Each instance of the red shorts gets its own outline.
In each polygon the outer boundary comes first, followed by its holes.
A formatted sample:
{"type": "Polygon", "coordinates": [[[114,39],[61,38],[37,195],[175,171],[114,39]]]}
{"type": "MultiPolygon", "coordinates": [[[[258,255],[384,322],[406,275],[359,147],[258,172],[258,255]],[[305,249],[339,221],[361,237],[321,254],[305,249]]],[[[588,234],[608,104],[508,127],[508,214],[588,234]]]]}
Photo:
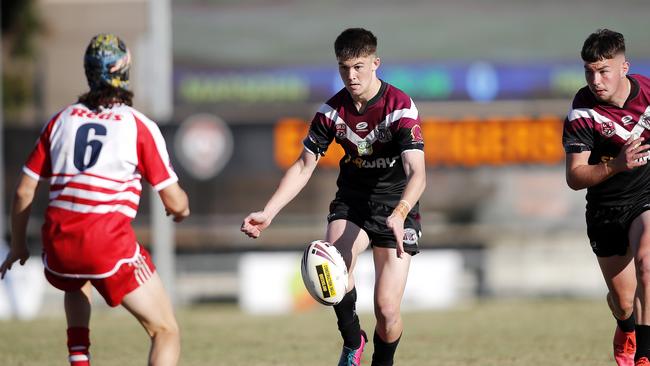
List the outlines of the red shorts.
{"type": "Polygon", "coordinates": [[[105,300],[108,305],[112,307],[120,305],[124,296],[136,289],[150,279],[155,271],[155,267],[149,254],[144,247],[140,246],[140,254],[135,261],[121,265],[119,269],[109,277],[101,278],[79,278],[65,277],[54,274],[46,269],[44,270],[46,278],[51,285],[65,292],[70,292],[79,290],[89,280],[105,300]]]}

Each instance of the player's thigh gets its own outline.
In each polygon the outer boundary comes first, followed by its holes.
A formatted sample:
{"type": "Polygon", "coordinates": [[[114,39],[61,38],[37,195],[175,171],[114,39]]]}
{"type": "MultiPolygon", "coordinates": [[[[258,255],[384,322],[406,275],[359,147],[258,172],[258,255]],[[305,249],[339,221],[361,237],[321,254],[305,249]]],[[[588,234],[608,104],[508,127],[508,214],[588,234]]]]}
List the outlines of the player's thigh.
{"type": "Polygon", "coordinates": [[[404,253],[401,258],[397,258],[395,249],[379,247],[373,247],[373,255],[375,270],[375,303],[379,305],[390,305],[399,306],[404,293],[411,260],[411,255],[404,253]]]}
{"type": "Polygon", "coordinates": [[[164,288],[161,279],[156,271],[148,280],[135,290],[126,295],[122,301],[122,305],[138,319],[151,336],[154,332],[162,330],[178,331],[178,326],[173,312],[173,308],[170,300],[164,288]]]}
{"type": "Polygon", "coordinates": [[[650,211],[644,211],[633,220],[630,226],[629,233],[630,246],[632,247],[634,254],[637,258],[650,255],[650,211]]]}
{"type": "Polygon", "coordinates": [[[335,246],[339,251],[343,257],[350,272],[353,270],[358,255],[368,247],[370,240],[366,232],[358,226],[350,221],[341,219],[339,220],[335,220],[329,223],[327,229],[326,240],[335,246]]]}

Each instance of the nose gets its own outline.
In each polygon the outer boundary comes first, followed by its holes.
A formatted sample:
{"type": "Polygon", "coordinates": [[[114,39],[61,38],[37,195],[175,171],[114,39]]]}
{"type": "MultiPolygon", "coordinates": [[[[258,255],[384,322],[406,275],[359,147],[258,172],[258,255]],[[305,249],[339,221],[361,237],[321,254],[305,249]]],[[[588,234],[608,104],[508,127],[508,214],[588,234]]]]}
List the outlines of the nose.
{"type": "Polygon", "coordinates": [[[594,74],[590,75],[590,83],[593,85],[598,85],[601,83],[602,79],[599,73],[592,73],[594,74]]]}

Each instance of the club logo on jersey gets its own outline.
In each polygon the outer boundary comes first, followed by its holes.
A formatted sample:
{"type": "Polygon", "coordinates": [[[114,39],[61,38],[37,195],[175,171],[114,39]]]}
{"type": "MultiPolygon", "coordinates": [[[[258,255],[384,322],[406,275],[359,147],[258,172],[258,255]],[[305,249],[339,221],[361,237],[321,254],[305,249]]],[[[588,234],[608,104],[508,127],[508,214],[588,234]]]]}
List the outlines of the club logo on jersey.
{"type": "Polygon", "coordinates": [[[650,130],[650,115],[649,113],[645,113],[640,116],[638,124],[639,124],[646,129],[650,130]]]}
{"type": "Polygon", "coordinates": [[[614,135],[615,133],[615,127],[613,122],[611,121],[603,121],[601,125],[602,131],[601,129],[601,134],[606,137],[610,137],[614,135]]]}
{"type": "Polygon", "coordinates": [[[412,141],[418,143],[422,143],[423,141],[422,133],[420,125],[416,125],[411,128],[411,135],[412,141]]]}
{"type": "Polygon", "coordinates": [[[627,116],[622,117],[621,122],[625,125],[627,125],[633,123],[633,117],[629,115],[625,115],[627,116]]]}
{"type": "Polygon", "coordinates": [[[347,131],[347,127],[345,123],[336,123],[335,126],[335,137],[340,140],[342,140],[346,139],[347,131]]]}
{"type": "Polygon", "coordinates": [[[359,131],[367,131],[368,129],[368,123],[366,122],[359,122],[355,127],[356,130],[359,131]]]}
{"type": "Polygon", "coordinates": [[[392,139],[392,135],[388,128],[388,124],[386,122],[382,122],[377,128],[377,140],[382,143],[386,143],[390,141],[392,139]]]}
{"type": "Polygon", "coordinates": [[[358,153],[358,154],[362,156],[367,155],[371,155],[373,151],[371,142],[364,140],[362,140],[357,143],[358,153]]]}

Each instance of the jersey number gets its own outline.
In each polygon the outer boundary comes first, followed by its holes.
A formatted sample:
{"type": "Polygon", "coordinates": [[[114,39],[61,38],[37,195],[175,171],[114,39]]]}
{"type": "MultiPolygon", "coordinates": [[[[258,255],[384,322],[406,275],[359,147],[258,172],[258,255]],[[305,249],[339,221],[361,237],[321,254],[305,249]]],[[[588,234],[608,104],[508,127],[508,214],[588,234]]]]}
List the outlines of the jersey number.
{"type": "Polygon", "coordinates": [[[107,131],[105,126],[94,123],[90,123],[81,126],[77,131],[75,139],[74,158],[74,165],[79,171],[83,171],[95,165],[97,161],[103,145],[101,141],[92,138],[96,136],[106,136],[107,131]],[[90,135],[90,130],[94,131],[92,135],[90,135]],[[88,155],[90,159],[86,159],[88,155]]]}

